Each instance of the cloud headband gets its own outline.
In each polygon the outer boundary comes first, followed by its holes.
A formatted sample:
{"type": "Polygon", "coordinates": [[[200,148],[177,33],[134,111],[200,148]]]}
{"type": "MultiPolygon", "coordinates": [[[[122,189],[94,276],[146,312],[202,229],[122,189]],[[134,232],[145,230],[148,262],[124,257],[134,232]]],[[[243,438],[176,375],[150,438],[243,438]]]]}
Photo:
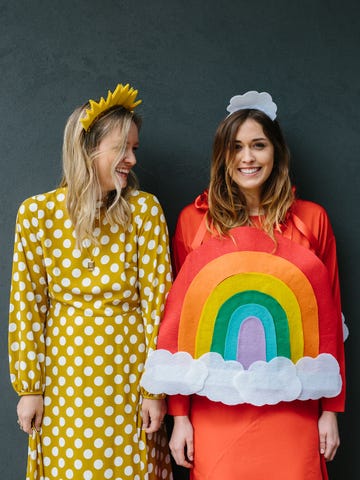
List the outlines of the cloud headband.
{"type": "Polygon", "coordinates": [[[240,110],[249,109],[254,109],[259,110],[266,114],[271,120],[275,120],[276,116],[277,109],[277,105],[273,102],[270,94],[266,92],[249,91],[241,95],[237,95],[232,97],[228,106],[227,109],[230,115],[240,110]]]}

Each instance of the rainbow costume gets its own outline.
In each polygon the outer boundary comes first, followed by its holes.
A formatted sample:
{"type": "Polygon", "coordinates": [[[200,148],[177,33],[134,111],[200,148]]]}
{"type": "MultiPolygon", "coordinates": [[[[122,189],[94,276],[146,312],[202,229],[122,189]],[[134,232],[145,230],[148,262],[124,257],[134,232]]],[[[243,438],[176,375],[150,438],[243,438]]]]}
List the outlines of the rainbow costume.
{"type": "Polygon", "coordinates": [[[195,456],[192,478],[256,480],[260,478],[275,479],[288,480],[291,470],[292,480],[316,480],[327,477],[324,461],[318,450],[317,422],[320,410],[342,411],[344,402],[344,367],[341,313],[334,237],[325,211],[314,203],[295,200],[282,231],[275,234],[276,243],[260,229],[253,226],[232,228],[229,237],[214,237],[206,230],[204,220],[207,209],[207,192],[203,193],[195,202],[184,209],[179,218],[174,241],[175,266],[180,270],[169,295],[159,335],[158,348],[148,359],[141,385],[153,393],[166,392],[169,396],[169,412],[174,415],[189,415],[194,428],[195,456]],[[293,432],[301,431],[299,439],[293,432]]]}

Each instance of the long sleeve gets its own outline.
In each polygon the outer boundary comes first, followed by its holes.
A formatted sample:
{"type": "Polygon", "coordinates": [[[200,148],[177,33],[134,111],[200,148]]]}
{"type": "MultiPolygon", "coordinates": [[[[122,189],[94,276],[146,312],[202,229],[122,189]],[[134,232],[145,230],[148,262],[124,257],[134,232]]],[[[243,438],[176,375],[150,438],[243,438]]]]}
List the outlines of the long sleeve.
{"type": "Polygon", "coordinates": [[[338,319],[336,327],[337,347],[337,359],[339,363],[343,382],[342,392],[337,397],[331,398],[322,398],[322,410],[337,411],[343,411],[345,402],[345,391],[346,387],[345,376],[345,364],[341,312],[341,304],[337,257],[336,248],[336,242],[332,227],[328,216],[325,210],[320,206],[314,203],[305,201],[297,200],[293,209],[294,218],[290,227],[292,240],[309,248],[318,256],[326,267],[328,272],[333,294],[334,301],[336,309],[336,314],[338,319]],[[296,220],[300,219],[300,225],[296,220]]]}
{"type": "Polygon", "coordinates": [[[343,383],[342,391],[338,397],[328,399],[323,397],[322,402],[322,406],[323,410],[336,411],[343,411],[345,407],[345,392],[346,388],[345,371],[344,345],[343,340],[343,331],[341,313],[341,303],[337,256],[336,249],[336,243],[332,228],[328,217],[325,212],[319,225],[320,229],[319,241],[320,247],[319,255],[328,270],[333,292],[333,297],[336,305],[338,321],[336,326],[337,330],[337,337],[338,341],[337,348],[337,357],[340,367],[343,383]]]}
{"type": "MultiPolygon", "coordinates": [[[[191,245],[204,218],[205,214],[203,210],[195,207],[195,204],[191,204],[182,211],[178,219],[172,243],[172,261],[176,275],[178,273],[187,256],[191,251],[191,245]]],[[[189,414],[190,406],[190,396],[174,395],[172,396],[168,396],[168,414],[175,416],[183,416],[189,414]]],[[[200,203],[201,196],[197,199],[200,203]]]]}
{"type": "Polygon", "coordinates": [[[22,204],[18,212],[15,237],[10,300],[9,327],[9,354],[11,382],[15,390],[19,395],[34,394],[42,394],[45,387],[45,349],[44,332],[48,307],[47,280],[46,269],[40,240],[41,232],[37,229],[39,213],[34,199],[29,199],[22,204]]]}
{"type": "Polygon", "coordinates": [[[142,207],[144,214],[138,216],[135,220],[138,226],[138,283],[141,309],[144,323],[147,353],[155,349],[159,325],[164,309],[166,298],[171,285],[171,268],[167,225],[165,219],[162,209],[156,197],[149,195],[146,204],[144,203],[142,207]]]}

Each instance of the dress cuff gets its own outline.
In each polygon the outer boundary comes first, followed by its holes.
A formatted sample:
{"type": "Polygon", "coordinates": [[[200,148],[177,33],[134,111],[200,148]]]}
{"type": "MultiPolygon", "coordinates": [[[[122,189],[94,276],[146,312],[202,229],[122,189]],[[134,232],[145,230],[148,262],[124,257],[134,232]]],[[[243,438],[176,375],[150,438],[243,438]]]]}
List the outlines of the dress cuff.
{"type": "Polygon", "coordinates": [[[149,392],[142,387],[140,387],[140,392],[143,398],[157,400],[164,399],[166,398],[166,394],[165,393],[157,394],[153,394],[149,392]]]}
{"type": "Polygon", "coordinates": [[[43,395],[43,392],[39,391],[38,392],[34,391],[36,392],[26,391],[19,391],[21,392],[17,392],[19,396],[37,395],[43,395]]]}

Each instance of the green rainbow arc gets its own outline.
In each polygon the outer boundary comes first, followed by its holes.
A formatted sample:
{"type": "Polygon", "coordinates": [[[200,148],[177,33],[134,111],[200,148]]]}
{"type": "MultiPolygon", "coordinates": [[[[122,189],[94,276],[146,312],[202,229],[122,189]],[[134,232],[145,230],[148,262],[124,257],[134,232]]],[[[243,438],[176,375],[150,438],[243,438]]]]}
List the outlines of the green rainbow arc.
{"type": "Polygon", "coordinates": [[[290,336],[288,322],[286,313],[279,303],[272,297],[262,292],[251,290],[250,291],[240,292],[233,295],[223,304],[219,310],[215,320],[214,333],[211,345],[211,351],[220,353],[224,358],[229,359],[236,360],[236,358],[225,358],[228,357],[234,357],[234,352],[237,351],[238,334],[242,322],[250,316],[254,316],[257,312],[256,307],[262,308],[262,314],[258,317],[262,324],[265,332],[267,361],[276,356],[284,356],[291,359],[290,336]],[[242,308],[242,314],[232,317],[234,312],[242,308]],[[264,310],[268,311],[269,315],[264,314],[264,310]],[[275,339],[274,337],[273,330],[275,330],[275,339]],[[248,308],[251,307],[251,314],[248,308]]]}

